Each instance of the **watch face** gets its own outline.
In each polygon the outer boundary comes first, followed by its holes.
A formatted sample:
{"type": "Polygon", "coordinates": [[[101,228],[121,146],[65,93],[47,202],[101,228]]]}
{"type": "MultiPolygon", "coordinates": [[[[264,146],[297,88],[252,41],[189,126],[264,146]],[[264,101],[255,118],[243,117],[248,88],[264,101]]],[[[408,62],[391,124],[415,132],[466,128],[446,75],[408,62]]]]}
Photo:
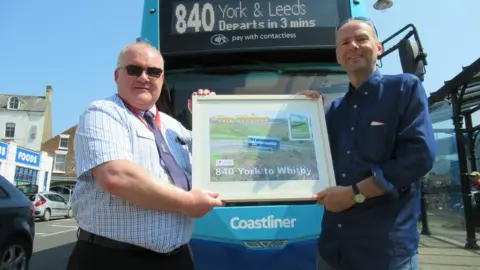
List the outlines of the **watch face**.
{"type": "Polygon", "coordinates": [[[355,195],[355,202],[358,203],[363,203],[365,200],[365,196],[362,194],[359,194],[355,195]]]}

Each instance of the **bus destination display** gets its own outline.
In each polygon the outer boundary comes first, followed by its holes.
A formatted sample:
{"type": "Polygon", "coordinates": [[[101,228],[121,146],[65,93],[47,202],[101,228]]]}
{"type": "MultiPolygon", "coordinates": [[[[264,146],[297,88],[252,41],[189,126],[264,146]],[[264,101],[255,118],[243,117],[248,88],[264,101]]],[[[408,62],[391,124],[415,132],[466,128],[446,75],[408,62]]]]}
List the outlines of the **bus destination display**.
{"type": "Polygon", "coordinates": [[[165,54],[184,54],[219,51],[245,51],[270,49],[334,47],[335,43],[334,35],[335,27],[350,15],[349,0],[226,0],[206,0],[174,1],[160,0],[160,49],[165,54]]]}

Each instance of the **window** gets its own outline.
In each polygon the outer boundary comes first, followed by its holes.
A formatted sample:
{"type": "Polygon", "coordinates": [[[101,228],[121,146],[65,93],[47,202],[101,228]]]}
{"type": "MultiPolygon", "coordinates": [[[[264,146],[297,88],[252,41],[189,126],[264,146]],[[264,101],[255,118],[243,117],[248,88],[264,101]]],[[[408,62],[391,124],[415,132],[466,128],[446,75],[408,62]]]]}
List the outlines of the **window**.
{"type": "Polygon", "coordinates": [[[66,162],[66,155],[64,154],[57,154],[55,155],[54,170],[56,172],[65,172],[66,162]]]}
{"type": "Polygon", "coordinates": [[[56,195],[52,195],[54,196],[54,200],[58,202],[65,203],[66,203],[65,197],[64,199],[62,196],[55,194],[56,195]]]}
{"type": "Polygon", "coordinates": [[[70,139],[66,138],[60,138],[60,143],[59,148],[63,148],[67,149],[68,147],[68,140],[70,139]]]}
{"type": "Polygon", "coordinates": [[[15,185],[30,184],[35,184],[36,186],[37,180],[38,170],[31,169],[17,166],[15,170],[15,174],[14,179],[15,185]]]}
{"type": "Polygon", "coordinates": [[[15,136],[15,128],[16,124],[14,123],[6,123],[5,134],[5,138],[14,138],[15,136]]]}
{"type": "Polygon", "coordinates": [[[247,71],[239,69],[238,73],[231,70],[231,68],[226,67],[224,73],[221,66],[217,70],[201,72],[202,71],[194,72],[170,71],[166,79],[169,84],[171,99],[172,115],[184,125],[188,129],[192,128],[191,121],[191,117],[186,105],[193,89],[200,84],[206,89],[214,90],[217,94],[240,95],[246,94],[255,95],[261,95],[292,94],[306,89],[321,92],[325,99],[325,111],[327,111],[329,106],[333,100],[344,95],[348,91],[349,81],[347,74],[324,70],[314,66],[309,70],[301,71],[306,66],[298,67],[298,71],[295,71],[296,65],[288,65],[289,71],[282,74],[276,72],[266,71],[247,71]]]}
{"type": "Polygon", "coordinates": [[[10,97],[9,100],[8,105],[8,109],[19,109],[20,102],[18,97],[10,97]]]}
{"type": "Polygon", "coordinates": [[[69,134],[60,134],[59,147],[59,149],[68,149],[68,144],[70,136],[69,134]]]}
{"type": "Polygon", "coordinates": [[[0,199],[4,199],[9,197],[5,190],[4,189],[0,187],[0,199]]]}

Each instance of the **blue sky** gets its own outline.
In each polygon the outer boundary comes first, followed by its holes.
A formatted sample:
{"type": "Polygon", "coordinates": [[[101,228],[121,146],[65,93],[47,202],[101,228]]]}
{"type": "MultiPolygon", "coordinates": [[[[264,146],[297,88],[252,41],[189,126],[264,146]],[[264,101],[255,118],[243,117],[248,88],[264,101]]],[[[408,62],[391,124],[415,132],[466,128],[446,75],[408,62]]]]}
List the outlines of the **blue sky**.
{"type": "MultiPolygon", "coordinates": [[[[0,67],[1,80],[0,93],[31,95],[45,95],[45,85],[53,85],[53,134],[55,135],[76,124],[79,116],[89,102],[115,93],[113,74],[117,56],[123,45],[134,41],[140,34],[143,1],[96,1],[92,0],[76,1],[19,1],[0,1],[0,47],[3,63],[0,67]]],[[[394,7],[384,12],[375,11],[372,7],[374,0],[362,0],[368,3],[370,15],[377,25],[380,38],[384,39],[409,23],[415,24],[420,34],[421,41],[428,55],[428,65],[424,85],[428,93],[436,91],[448,80],[460,72],[462,67],[470,64],[479,57],[478,48],[480,37],[478,33],[480,1],[474,0],[439,1],[395,0],[394,7]]],[[[395,73],[402,71],[395,51],[383,61],[382,73],[395,73]]]]}

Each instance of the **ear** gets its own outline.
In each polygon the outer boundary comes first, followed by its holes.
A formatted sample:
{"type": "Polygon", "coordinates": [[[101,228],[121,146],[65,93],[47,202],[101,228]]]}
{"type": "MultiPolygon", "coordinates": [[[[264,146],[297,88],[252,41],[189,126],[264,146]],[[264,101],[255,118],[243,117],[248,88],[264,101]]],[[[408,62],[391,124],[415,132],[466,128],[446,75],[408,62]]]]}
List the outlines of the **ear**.
{"type": "Polygon", "coordinates": [[[376,44],[377,51],[377,55],[382,55],[384,51],[383,50],[383,45],[381,41],[377,41],[376,44]]]}
{"type": "Polygon", "coordinates": [[[114,80],[117,84],[119,75],[118,73],[119,73],[118,69],[115,69],[114,74],[114,80]]]}
{"type": "Polygon", "coordinates": [[[341,65],[340,60],[338,49],[338,45],[335,51],[336,60],[339,65],[341,65]]]}

